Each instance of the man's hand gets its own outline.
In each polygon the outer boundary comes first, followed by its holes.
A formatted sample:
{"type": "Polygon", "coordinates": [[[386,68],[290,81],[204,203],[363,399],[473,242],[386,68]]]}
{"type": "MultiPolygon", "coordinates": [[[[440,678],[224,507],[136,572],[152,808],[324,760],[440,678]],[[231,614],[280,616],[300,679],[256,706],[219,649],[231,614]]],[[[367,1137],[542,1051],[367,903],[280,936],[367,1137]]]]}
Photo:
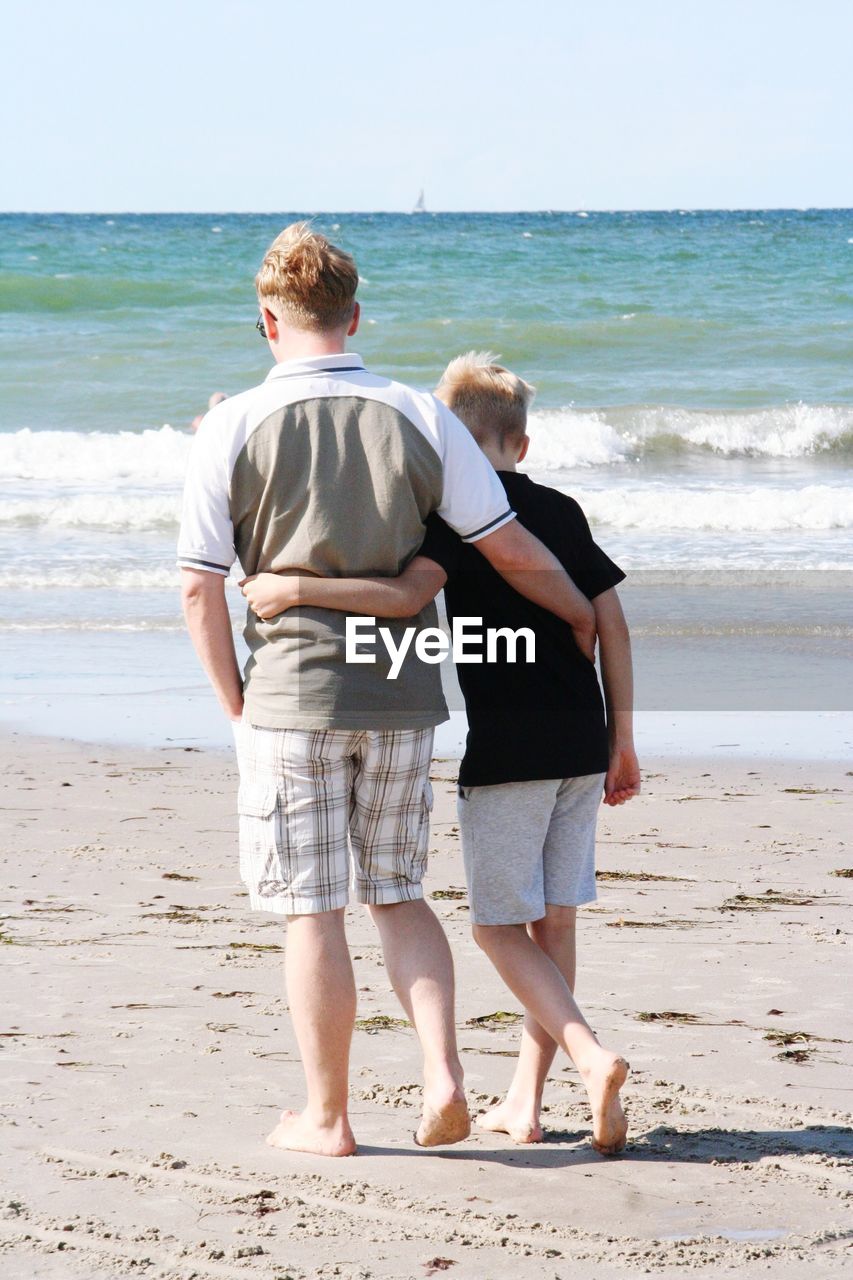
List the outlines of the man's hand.
{"type": "Polygon", "coordinates": [[[573,625],[571,629],[576,644],[581,653],[591,662],[595,662],[597,632],[594,610],[590,606],[590,618],[586,622],[573,625]]]}
{"type": "Polygon", "coordinates": [[[298,576],[273,573],[260,573],[241,580],[239,586],[249,605],[256,615],[263,620],[268,620],[298,604],[298,576]]]}
{"type": "Polygon", "coordinates": [[[640,793],[641,783],[639,762],[632,744],[624,745],[615,744],[611,747],[609,767],[605,778],[603,803],[610,806],[621,805],[640,793]]]}

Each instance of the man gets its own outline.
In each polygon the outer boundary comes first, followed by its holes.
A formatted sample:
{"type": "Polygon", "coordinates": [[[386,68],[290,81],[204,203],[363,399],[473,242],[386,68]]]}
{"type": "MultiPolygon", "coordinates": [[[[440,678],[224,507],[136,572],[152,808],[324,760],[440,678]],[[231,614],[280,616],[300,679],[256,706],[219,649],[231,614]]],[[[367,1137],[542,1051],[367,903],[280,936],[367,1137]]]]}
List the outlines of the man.
{"type": "MultiPolygon", "coordinates": [[[[287,917],[286,973],[289,1004],[306,1077],[307,1107],[299,1114],[287,1111],[267,1141],[281,1147],[342,1157],[357,1149],[347,1115],[349,1050],[355,1013],[355,987],[343,922],[350,881],[378,927],[391,983],[418,1035],[424,1055],[424,1109],[416,1140],[424,1146],[460,1141],[471,1129],[455,1037],[452,960],[446,938],[422,895],[431,801],[429,770],[434,726],[447,718],[438,669],[411,656],[393,680],[383,660],[346,662],[345,617],[323,609],[299,608],[264,622],[250,612],[245,633],[251,653],[242,682],[223,588],[236,558],[247,574],[288,569],[333,576],[396,575],[420,548],[426,517],[434,509],[522,593],[563,617],[591,657],[594,645],[593,610],[549,551],[517,523],[497,476],[466,429],[439,400],[367,372],[359,357],[344,350],[360,324],[354,260],[304,224],[294,224],[273,241],[256,278],[262,330],[276,363],[263,384],[221,403],[206,416],[194,440],[186,487],[179,549],[185,614],[192,640],[226,714],[234,722],[240,775],[240,860],[252,907],[287,917]]],[[[415,621],[422,627],[436,624],[432,602],[415,621]]]]}

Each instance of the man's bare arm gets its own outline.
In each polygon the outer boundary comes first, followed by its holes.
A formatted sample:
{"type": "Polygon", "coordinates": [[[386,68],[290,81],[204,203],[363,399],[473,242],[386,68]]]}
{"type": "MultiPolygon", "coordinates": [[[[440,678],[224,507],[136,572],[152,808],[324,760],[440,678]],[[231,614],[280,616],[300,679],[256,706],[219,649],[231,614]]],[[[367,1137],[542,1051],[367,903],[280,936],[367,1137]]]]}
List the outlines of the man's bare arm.
{"type": "Polygon", "coordinates": [[[578,647],[590,661],[594,660],[596,628],[594,611],[589,601],[572,581],[559,561],[547,547],[515,519],[473,544],[514,589],[527,598],[563,619],[572,629],[578,647]]]}
{"type": "Polygon", "coordinates": [[[327,608],[345,612],[385,618],[414,616],[435,597],[445,584],[447,575],[436,562],[424,556],[416,556],[401,574],[395,577],[339,578],[326,578],[304,573],[264,573],[248,577],[240,583],[241,589],[253,611],[262,619],[267,620],[293,607],[301,605],[327,608]]]}
{"type": "Polygon", "coordinates": [[[640,771],[633,740],[633,670],[629,630],[616,589],[612,588],[597,596],[593,601],[599,638],[601,669],[607,715],[610,761],[605,783],[605,804],[618,806],[640,792],[640,771]]]}
{"type": "Polygon", "coordinates": [[[225,595],[225,578],[218,574],[182,568],[182,600],[185,619],[196,652],[224,711],[231,721],[240,719],[243,707],[242,682],[234,646],[232,626],[225,595]]]}

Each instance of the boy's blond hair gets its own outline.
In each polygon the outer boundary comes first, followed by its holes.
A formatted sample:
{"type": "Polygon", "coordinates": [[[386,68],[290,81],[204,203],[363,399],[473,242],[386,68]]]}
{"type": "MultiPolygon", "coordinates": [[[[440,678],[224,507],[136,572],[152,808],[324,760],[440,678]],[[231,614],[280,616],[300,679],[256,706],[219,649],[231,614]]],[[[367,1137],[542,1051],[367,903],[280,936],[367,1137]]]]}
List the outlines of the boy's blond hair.
{"type": "Polygon", "coordinates": [[[451,360],[442,376],[435,393],[466,425],[480,446],[493,442],[503,449],[509,444],[520,443],[526,431],[528,408],[535,394],[534,387],[498,363],[498,357],[490,352],[470,351],[451,360]]]}
{"type": "Polygon", "coordinates": [[[273,304],[269,309],[280,311],[282,320],[288,325],[297,329],[322,332],[348,326],[353,316],[356,292],[359,280],[356,264],[350,255],[333,245],[306,222],[290,224],[279,234],[267,250],[254,282],[261,303],[273,304]]]}

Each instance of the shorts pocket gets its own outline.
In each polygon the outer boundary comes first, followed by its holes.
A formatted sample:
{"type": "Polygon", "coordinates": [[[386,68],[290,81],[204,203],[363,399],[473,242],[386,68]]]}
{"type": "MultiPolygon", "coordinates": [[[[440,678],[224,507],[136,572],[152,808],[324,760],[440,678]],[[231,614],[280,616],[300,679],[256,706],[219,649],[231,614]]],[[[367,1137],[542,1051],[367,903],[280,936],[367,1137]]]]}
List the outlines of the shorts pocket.
{"type": "Polygon", "coordinates": [[[434,802],[434,794],[431,784],[428,780],[424,783],[422,791],[417,834],[416,857],[418,864],[425,866],[428,854],[430,830],[430,817],[434,802]]]}
{"type": "Polygon", "coordinates": [[[240,780],[237,803],[239,819],[239,844],[241,877],[253,896],[261,898],[283,894],[288,889],[287,878],[283,873],[280,843],[280,823],[278,811],[278,792],[275,783],[240,780]]]}
{"type": "Polygon", "coordinates": [[[277,789],[275,783],[259,782],[243,780],[239,784],[237,803],[238,813],[242,816],[257,818],[270,818],[274,812],[277,804],[277,789]]]}

